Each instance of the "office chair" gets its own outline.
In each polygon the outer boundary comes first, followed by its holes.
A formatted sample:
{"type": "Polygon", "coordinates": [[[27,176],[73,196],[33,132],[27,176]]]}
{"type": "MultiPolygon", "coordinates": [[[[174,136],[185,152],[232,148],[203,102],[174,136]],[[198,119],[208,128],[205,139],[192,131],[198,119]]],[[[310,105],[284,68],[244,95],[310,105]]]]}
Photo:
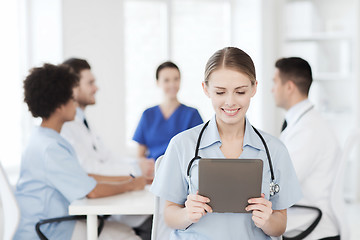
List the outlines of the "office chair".
{"type": "Polygon", "coordinates": [[[2,239],[7,240],[13,239],[13,237],[17,229],[20,219],[20,210],[11,186],[9,183],[7,176],[0,162],[0,192],[3,211],[3,231],[2,239]]]}
{"type": "MultiPolygon", "coordinates": [[[[41,240],[48,240],[48,238],[41,232],[40,227],[41,225],[58,222],[67,221],[82,220],[86,220],[86,216],[84,215],[75,215],[73,216],[67,216],[55,218],[41,220],[36,224],[35,229],[38,236],[41,240]]],[[[98,216],[99,223],[98,230],[98,236],[100,236],[100,234],[104,226],[104,217],[102,216],[98,216]]]]}
{"type": "Polygon", "coordinates": [[[289,237],[283,236],[283,240],[301,240],[306,238],[316,227],[320,221],[322,216],[322,212],[319,208],[310,206],[298,205],[294,205],[290,208],[295,209],[307,210],[311,213],[315,213],[316,215],[316,216],[311,224],[303,231],[294,236],[289,237]]]}
{"type": "MultiPolygon", "coordinates": [[[[168,240],[170,236],[172,229],[168,227],[164,221],[163,212],[165,201],[159,197],[155,195],[155,209],[153,217],[152,234],[151,240],[168,240]]],[[[163,156],[159,156],[161,157],[158,157],[155,163],[155,175],[158,168],[163,158],[163,156]]]]}

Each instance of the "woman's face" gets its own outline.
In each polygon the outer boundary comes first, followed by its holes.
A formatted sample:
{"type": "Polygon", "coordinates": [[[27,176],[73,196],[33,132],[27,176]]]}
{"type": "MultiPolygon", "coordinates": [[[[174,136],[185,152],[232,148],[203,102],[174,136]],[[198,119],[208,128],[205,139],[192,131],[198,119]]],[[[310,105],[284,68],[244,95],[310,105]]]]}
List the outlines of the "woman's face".
{"type": "Polygon", "coordinates": [[[77,102],[73,99],[75,98],[71,98],[68,102],[60,107],[61,112],[61,116],[62,116],[64,122],[71,121],[73,121],[75,117],[76,113],[77,102]]]}
{"type": "Polygon", "coordinates": [[[175,68],[171,68],[167,67],[167,68],[162,69],[159,73],[157,84],[163,91],[166,97],[172,99],[176,98],[178,92],[180,88],[180,75],[179,71],[175,68]]]}
{"type": "Polygon", "coordinates": [[[224,68],[222,68],[211,73],[211,74],[208,80],[208,86],[203,82],[204,93],[210,98],[217,117],[217,120],[226,124],[236,124],[241,123],[244,118],[248,108],[250,104],[250,99],[255,95],[257,87],[257,81],[253,86],[251,83],[250,78],[246,75],[238,71],[224,68]]]}

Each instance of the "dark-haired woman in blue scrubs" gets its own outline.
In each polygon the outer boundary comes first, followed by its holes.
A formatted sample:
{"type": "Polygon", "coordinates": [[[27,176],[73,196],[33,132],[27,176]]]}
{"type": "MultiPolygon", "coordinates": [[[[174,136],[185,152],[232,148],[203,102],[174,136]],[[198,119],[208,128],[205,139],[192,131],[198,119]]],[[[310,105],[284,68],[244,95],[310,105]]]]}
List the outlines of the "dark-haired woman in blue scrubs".
{"type": "Polygon", "coordinates": [[[178,101],[177,94],[180,88],[180,72],[178,67],[172,62],[164,62],[156,69],[156,76],[157,84],[162,90],[164,94],[163,102],[159,105],[146,109],[143,113],[134,135],[132,139],[139,144],[137,156],[143,159],[140,165],[145,175],[150,176],[153,174],[153,167],[149,167],[149,164],[153,166],[154,162],[159,156],[163,155],[172,137],[181,132],[203,123],[202,119],[198,111],[194,108],[184,105],[178,101]]]}

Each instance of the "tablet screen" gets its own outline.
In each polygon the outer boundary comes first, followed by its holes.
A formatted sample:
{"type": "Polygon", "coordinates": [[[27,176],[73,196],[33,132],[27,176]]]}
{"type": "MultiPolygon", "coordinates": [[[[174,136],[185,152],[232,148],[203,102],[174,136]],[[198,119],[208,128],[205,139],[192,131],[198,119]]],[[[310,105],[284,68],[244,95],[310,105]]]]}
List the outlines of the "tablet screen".
{"type": "Polygon", "coordinates": [[[214,212],[225,213],[223,212],[238,213],[250,213],[244,210],[248,204],[247,199],[261,197],[262,174],[263,170],[263,161],[260,159],[208,159],[204,158],[199,160],[199,194],[210,199],[209,205],[211,206],[214,212]]]}

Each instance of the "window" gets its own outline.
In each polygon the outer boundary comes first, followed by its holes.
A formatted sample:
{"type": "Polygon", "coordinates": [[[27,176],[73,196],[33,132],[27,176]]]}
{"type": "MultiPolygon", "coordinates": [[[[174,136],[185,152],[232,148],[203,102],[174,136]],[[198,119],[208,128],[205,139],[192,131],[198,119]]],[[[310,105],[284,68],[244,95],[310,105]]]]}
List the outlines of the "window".
{"type": "Polygon", "coordinates": [[[156,88],[155,71],[158,64],[168,58],[167,45],[167,7],[164,1],[125,1],[124,8],[124,12],[125,24],[124,28],[125,46],[125,68],[126,90],[126,111],[127,138],[130,142],[142,112],[146,108],[161,101],[161,92],[156,88]]]}
{"type": "Polygon", "coordinates": [[[129,146],[135,146],[131,139],[142,113],[147,108],[159,104],[162,98],[162,93],[156,86],[155,72],[158,65],[163,62],[169,60],[174,61],[180,68],[182,81],[181,89],[179,93],[179,100],[187,105],[198,108],[204,120],[210,118],[213,114],[211,103],[206,98],[202,91],[201,84],[207,59],[217,50],[231,44],[231,2],[214,0],[199,1],[191,0],[182,1],[178,0],[170,1],[152,0],[154,1],[125,1],[124,9],[125,13],[125,64],[126,94],[126,106],[127,142],[129,146]]]}
{"type": "Polygon", "coordinates": [[[20,43],[19,38],[20,34],[19,30],[18,11],[19,6],[17,1],[7,0],[9,1],[1,1],[0,6],[0,28],[4,37],[2,37],[0,47],[0,53],[1,78],[0,99],[1,119],[0,130],[1,134],[0,141],[0,158],[2,165],[8,170],[17,171],[13,169],[20,163],[21,149],[21,139],[22,135],[21,120],[22,111],[21,110],[22,94],[20,76],[20,54],[19,47],[20,43]]]}
{"type": "Polygon", "coordinates": [[[54,1],[38,0],[29,1],[25,0],[8,0],[0,2],[0,27],[5,37],[1,39],[0,50],[0,62],[2,75],[0,93],[0,107],[2,114],[0,129],[0,159],[9,176],[11,184],[15,184],[18,175],[22,152],[33,126],[40,124],[40,119],[33,119],[28,111],[27,105],[23,103],[23,89],[22,83],[30,68],[41,65],[45,62],[56,64],[62,61],[61,11],[61,0],[54,1]]]}
{"type": "Polygon", "coordinates": [[[173,8],[173,28],[171,41],[172,51],[172,58],[178,62],[181,68],[182,74],[182,84],[179,96],[180,100],[186,104],[198,108],[204,120],[211,118],[213,114],[213,110],[210,102],[204,94],[201,86],[204,76],[205,65],[210,56],[216,51],[226,46],[229,46],[231,42],[230,19],[231,19],[230,4],[228,1],[179,1],[174,1],[173,8]]]}

